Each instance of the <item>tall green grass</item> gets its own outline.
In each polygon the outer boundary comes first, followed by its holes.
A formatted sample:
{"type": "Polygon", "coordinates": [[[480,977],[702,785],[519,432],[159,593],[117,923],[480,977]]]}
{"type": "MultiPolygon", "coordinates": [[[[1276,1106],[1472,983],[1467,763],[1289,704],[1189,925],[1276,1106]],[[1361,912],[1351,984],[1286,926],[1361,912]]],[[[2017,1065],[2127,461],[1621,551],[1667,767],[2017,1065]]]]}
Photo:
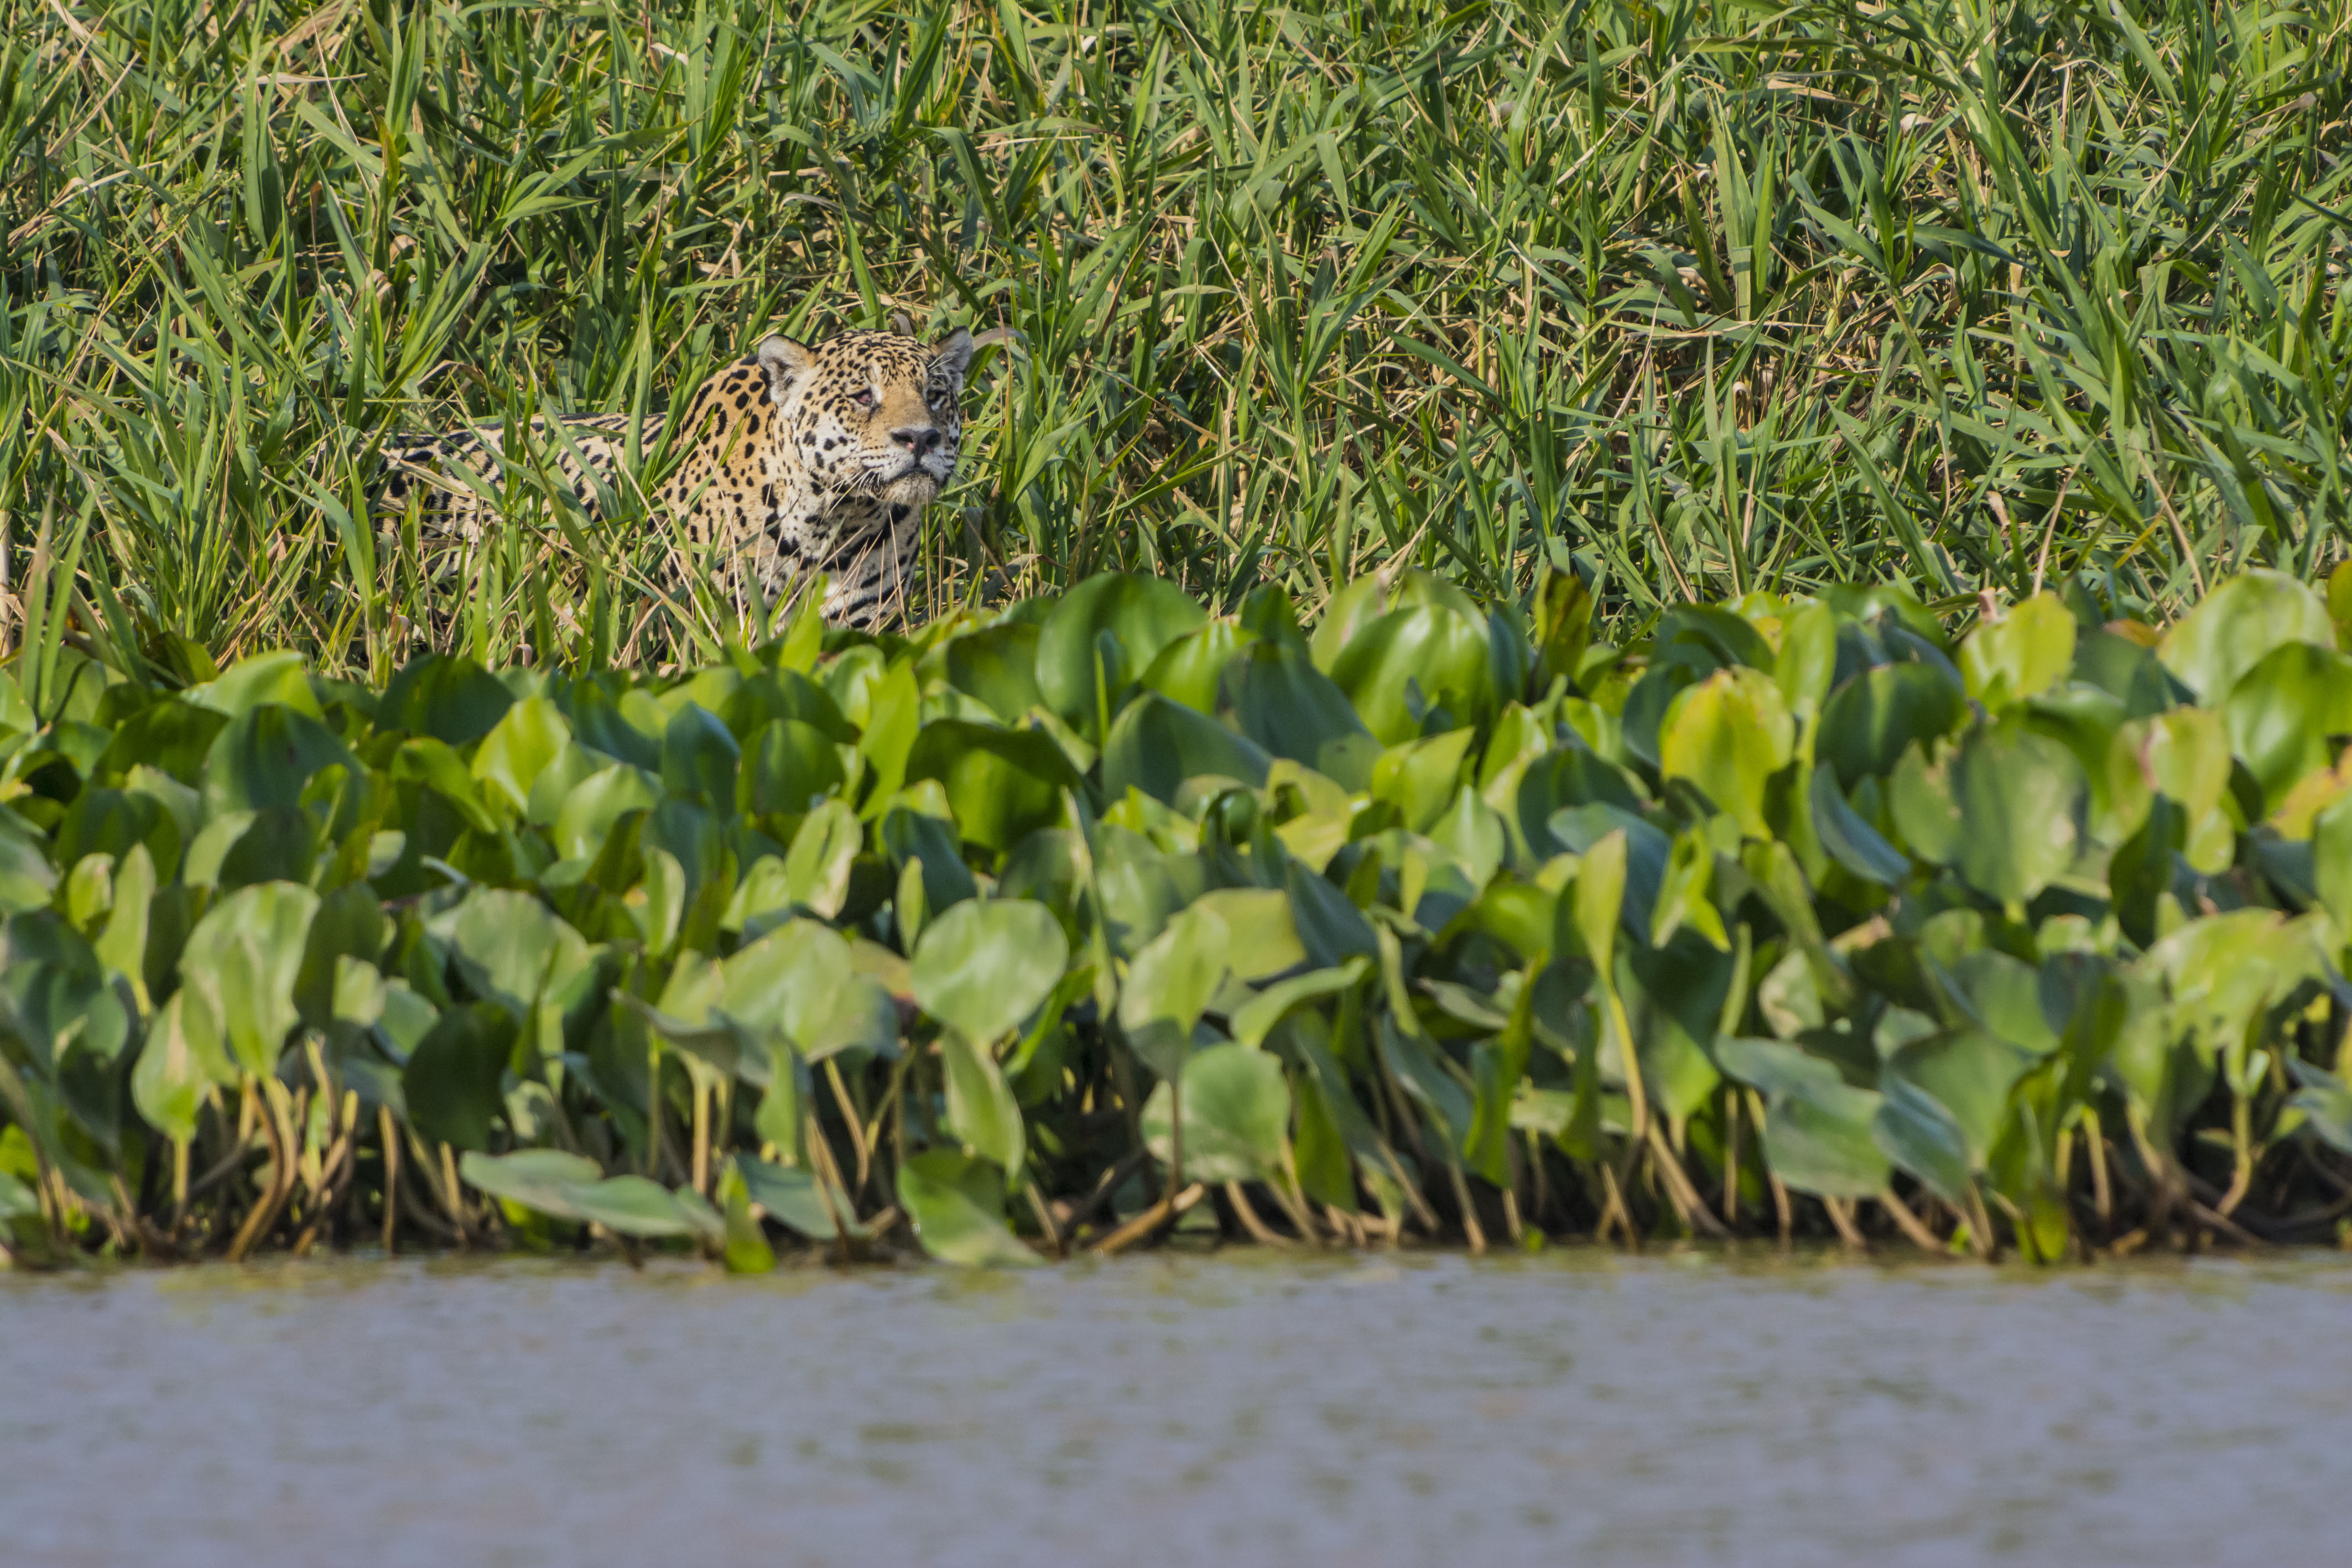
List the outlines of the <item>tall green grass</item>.
{"type": "MultiPolygon", "coordinates": [[[[1907,0],[1884,5],[1701,3],[980,4],[448,4],[0,0],[0,490],[11,637],[78,638],[138,676],[188,679],[226,655],[280,644],[379,677],[429,639],[497,662],[704,659],[745,631],[668,571],[677,542],[626,492],[595,519],[519,474],[505,528],[466,555],[364,515],[373,455],[387,434],[540,411],[649,411],[772,328],[810,335],[908,316],[995,333],[972,388],[963,475],[929,517],[915,612],[1050,589],[1107,567],[1152,571],[1221,602],[1273,578],[1311,607],[1346,577],[1411,562],[1500,600],[1525,593],[1539,556],[1573,554],[1620,620],[1686,599],[1878,577],[1953,601],[2085,573],[2119,609],[2162,619],[2223,571],[2259,561],[2309,580],[2346,550],[2352,349],[2345,134],[2352,20],[2337,6],[1907,0]]],[[[670,460],[654,419],[645,460],[670,460]]]]}

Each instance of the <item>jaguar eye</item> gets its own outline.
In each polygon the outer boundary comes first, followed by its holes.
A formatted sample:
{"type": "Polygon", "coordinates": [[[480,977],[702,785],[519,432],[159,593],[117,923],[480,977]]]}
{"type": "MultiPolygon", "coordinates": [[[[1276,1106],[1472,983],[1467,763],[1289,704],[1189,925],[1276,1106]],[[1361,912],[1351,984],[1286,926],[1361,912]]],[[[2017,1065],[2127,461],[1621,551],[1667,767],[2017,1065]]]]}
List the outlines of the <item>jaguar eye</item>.
{"type": "Polygon", "coordinates": [[[861,389],[853,394],[853,400],[859,408],[869,411],[876,407],[878,400],[875,392],[870,389],[861,389]]]}

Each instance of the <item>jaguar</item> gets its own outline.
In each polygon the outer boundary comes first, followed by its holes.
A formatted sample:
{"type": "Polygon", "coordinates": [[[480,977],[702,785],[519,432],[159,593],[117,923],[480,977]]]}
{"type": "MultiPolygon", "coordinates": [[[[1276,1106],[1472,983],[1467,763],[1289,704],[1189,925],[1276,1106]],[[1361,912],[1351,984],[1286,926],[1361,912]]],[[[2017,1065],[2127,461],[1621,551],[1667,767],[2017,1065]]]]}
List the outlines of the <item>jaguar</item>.
{"type": "MultiPolygon", "coordinates": [[[[686,406],[677,434],[687,454],[647,497],[650,513],[677,518],[730,596],[743,603],[752,584],[767,605],[782,603],[799,581],[822,574],[827,584],[820,610],[829,622],[869,630],[903,612],[924,509],[954,476],[960,455],[961,394],[974,349],[971,335],[961,328],[929,344],[904,331],[847,330],[809,345],[778,334],[704,382],[686,406]]],[[[505,471],[522,458],[507,451],[504,426],[490,425],[389,444],[376,505],[385,514],[418,506],[421,524],[437,538],[476,541],[498,516],[505,471]]],[[[602,496],[626,494],[629,414],[590,414],[530,421],[531,442],[584,510],[596,517],[602,496]]]]}

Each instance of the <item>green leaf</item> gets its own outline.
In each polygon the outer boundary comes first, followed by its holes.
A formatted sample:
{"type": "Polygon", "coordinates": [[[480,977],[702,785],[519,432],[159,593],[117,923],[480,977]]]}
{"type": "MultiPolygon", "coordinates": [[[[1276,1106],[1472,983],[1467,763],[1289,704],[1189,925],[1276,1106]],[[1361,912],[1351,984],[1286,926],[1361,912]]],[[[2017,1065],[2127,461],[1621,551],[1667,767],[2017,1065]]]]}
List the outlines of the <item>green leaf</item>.
{"type": "Polygon", "coordinates": [[[2074,660],[2077,623],[2057,594],[2045,591],[2012,607],[2001,620],[1982,622],[1961,645],[1957,662],[1969,695],[1994,712],[2024,698],[2039,695],[2069,674],[2074,660]]]}
{"type": "MultiPolygon", "coordinates": [[[[1278,1058],[1237,1043],[1210,1046],[1185,1060],[1181,1074],[1184,1171],[1187,1178],[1211,1182],[1286,1179],[1286,1147],[1291,1112],[1290,1090],[1278,1058]]],[[[1163,1080],[1148,1101],[1141,1116],[1148,1147],[1162,1162],[1173,1160],[1174,1147],[1171,1086],[1163,1080]]]]}
{"type": "Polygon", "coordinates": [[[834,919],[846,903],[853,867],[864,838],[855,813],[844,803],[835,799],[811,810],[795,834],[784,862],[787,894],[794,904],[804,906],[822,918],[834,919]]]}
{"type": "Polygon", "coordinates": [[[692,1237],[713,1243],[722,1243],[726,1236],[723,1219],[706,1200],[688,1187],[674,1192],[644,1176],[630,1175],[565,1187],[564,1194],[578,1218],[618,1233],[642,1238],[692,1237]]]}
{"type": "Polygon", "coordinates": [[[184,698],[234,719],[262,705],[278,704],[316,720],[323,716],[299,653],[288,651],[262,653],[244,659],[210,682],[187,688],[184,698]]]}
{"type": "Polygon", "coordinates": [[[2333,761],[2330,737],[2352,732],[2352,658],[2305,643],[2288,643],[2273,649],[2231,686],[2222,707],[2230,750],[2242,759],[2263,789],[2266,803],[2274,807],[2295,782],[2333,761]]]}
{"type": "Polygon", "coordinates": [[[975,1153],[1003,1169],[1008,1181],[1019,1181],[1025,1157],[1026,1135],[1020,1108],[993,1055],[957,1030],[950,1030],[940,1041],[946,1088],[946,1125],[950,1133],[975,1153]]]}
{"type": "Polygon", "coordinates": [[[913,1155],[899,1167],[897,1184],[898,1198],[926,1251],[941,1260],[967,1267],[1034,1267],[1041,1260],[1013,1236],[1003,1219],[1004,1198],[1002,1172],[987,1162],[950,1150],[933,1149],[913,1155]]]}
{"type": "Polygon", "coordinates": [[[1013,622],[1001,622],[952,637],[935,652],[948,685],[982,703],[1006,723],[1014,723],[1044,699],[1035,675],[1042,631],[1036,625],[1013,622]]]}
{"type": "Polygon", "coordinates": [[[1942,668],[1922,663],[1902,663],[1872,667],[1837,689],[1824,707],[1815,757],[1834,768],[1841,787],[1851,789],[1861,778],[1885,775],[1913,744],[1948,735],[1966,714],[1966,693],[1942,668]]]}
{"type": "Polygon", "coordinates": [[[1190,1051],[1193,1029],[1229,973],[1230,933],[1223,921],[1211,909],[1196,903],[1183,911],[1133,958],[1118,1000],[1118,1023],[1147,1064],[1163,1077],[1174,1076],[1190,1051]]]}
{"type": "Polygon", "coordinates": [[[2281,645],[2301,641],[2332,652],[2336,647],[2336,631],[2326,602],[2310,588],[2285,573],[2255,568],[2222,581],[2164,635],[2157,650],[2161,662],[2209,706],[2220,703],[2244,674],[2281,645]]]}
{"type": "Polygon", "coordinates": [[[828,799],[845,785],[846,775],[837,746],[823,730],[796,719],[785,718],[772,721],[755,733],[749,746],[742,777],[741,805],[751,812],[795,815],[811,810],[815,802],[828,799]]]}
{"type": "Polygon", "coordinates": [[[1240,979],[1255,983],[1307,962],[1307,954],[1293,920],[1289,897],[1282,889],[1231,888],[1210,891],[1195,902],[1194,907],[1213,914],[1227,927],[1228,956],[1233,973],[1240,979]]]}
{"type": "Polygon", "coordinates": [[[1947,1201],[1965,1212],[1972,1168],[1966,1135],[1949,1110],[1932,1095],[1913,1083],[1898,1079],[1889,1082],[1870,1129],[1874,1144],[1887,1160],[1918,1178],[1947,1201]]]}
{"type": "Polygon", "coordinates": [[[373,891],[362,882],[331,892],[318,905],[305,938],[302,958],[293,993],[297,1010],[307,1024],[322,1031],[339,1016],[335,1000],[341,965],[345,959],[360,959],[372,967],[382,956],[391,927],[373,891]]]}
{"type": "Polygon", "coordinates": [[[1033,831],[1055,825],[1061,819],[1063,791],[1079,787],[1079,778],[1060,748],[1046,734],[1033,730],[1008,730],[963,720],[939,718],[922,727],[906,761],[906,778],[909,783],[927,779],[940,781],[962,839],[1002,853],[1033,831]]]}
{"type": "Polygon", "coordinates": [[[558,852],[567,859],[587,859],[596,856],[604,847],[614,822],[626,811],[650,810],[662,798],[658,781],[651,773],[626,764],[614,764],[590,776],[571,792],[554,821],[552,835],[558,852]]]}
{"type": "Polygon", "coordinates": [[[570,1191],[602,1180],[603,1170],[593,1159],[554,1149],[527,1149],[496,1157],[470,1150],[459,1156],[459,1179],[471,1187],[557,1218],[577,1221],[583,1218],[572,1202],[570,1191]]]}
{"type": "Polygon", "coordinates": [[[1115,800],[1132,788],[1159,801],[1172,802],[1180,787],[1190,780],[1210,776],[1231,778],[1254,788],[1264,784],[1271,759],[1259,747],[1208,717],[1152,692],[1127,705],[1117,717],[1102,747],[1101,772],[1105,794],[1115,800]]]}
{"type": "Polygon", "coordinates": [[[288,1033],[300,1021],[293,998],[310,924],[320,901],[307,886],[275,881],[241,888],[218,903],[194,925],[181,954],[180,967],[184,982],[198,992],[221,1025],[232,1059],[240,1070],[257,1077],[273,1073],[288,1033]]]}
{"type": "Polygon", "coordinates": [[[2073,864],[2080,851],[2088,786],[2080,764],[2062,743],[2022,727],[2012,719],[1977,726],[1948,757],[1931,766],[1913,753],[1895,773],[1891,801],[1896,824],[1919,855],[1951,866],[1975,890],[2006,905],[2028,902],[2073,864]]]}
{"type": "Polygon", "coordinates": [[[848,941],[815,920],[793,919],[740,949],[720,963],[722,984],[715,1004],[730,1018],[757,1031],[778,1030],[806,1061],[816,1061],[853,1047],[895,1055],[898,1037],[898,1015],[890,995],[873,978],[855,972],[848,941]]]}
{"type": "Polygon", "coordinates": [[[660,773],[664,789],[674,795],[696,797],[720,810],[731,809],[737,801],[736,779],[741,754],[733,736],[717,716],[690,701],[681,704],[669,718],[663,736],[660,773]]]}
{"type": "Polygon", "coordinates": [[[202,784],[203,801],[209,814],[299,807],[305,785],[321,768],[339,765],[356,773],[359,767],[340,738],[317,719],[280,704],[265,704],[247,709],[221,732],[207,752],[202,784]]]}
{"type": "Polygon", "coordinates": [[[436,653],[415,659],[394,674],[376,709],[375,722],[379,731],[401,731],[431,737],[453,747],[461,747],[489,735],[516,699],[499,681],[471,661],[436,653]]]}
{"type": "MultiPolygon", "coordinates": [[[[1905,1084],[1938,1104],[1960,1135],[1962,1155],[1970,1172],[1982,1170],[2007,1113],[2010,1091],[2016,1079],[2036,1062],[2036,1055],[1979,1029],[1965,1028],[1927,1036],[1906,1044],[1887,1061],[1881,1073],[1881,1089],[1892,1095],[1896,1083],[1905,1084]]],[[[1911,1106],[1908,1101],[1895,1114],[1905,1115],[1911,1106]]]]}
{"type": "Polygon", "coordinates": [[[847,1214],[845,1200],[836,1196],[828,1207],[827,1194],[812,1173],[739,1155],[733,1159],[749,1197],[779,1223],[814,1241],[831,1241],[845,1228],[851,1236],[863,1238],[867,1232],[847,1214]]]}
{"type": "Polygon", "coordinates": [[[1660,727],[1659,749],[1662,776],[1689,779],[1748,837],[1769,837],[1762,811],[1767,779],[1788,763],[1794,743],[1794,726],[1773,678],[1759,670],[1739,665],[1721,669],[1675,695],[1660,727]]]}
{"type": "Polygon", "coordinates": [[[531,1045],[539,1051],[561,1049],[560,1031],[554,1027],[563,1012],[587,999],[595,971],[588,944],[564,921],[532,894],[507,889],[474,888],[454,907],[433,918],[429,927],[436,937],[448,944],[469,991],[501,1007],[520,1025],[530,1021],[541,1007],[552,1009],[531,1045]]]}
{"type": "Polygon", "coordinates": [[[541,695],[515,703],[484,739],[471,765],[470,775],[489,791],[504,800],[516,813],[527,813],[535,780],[571,743],[571,727],[552,702],[541,695]]]}
{"type": "Polygon", "coordinates": [[[1228,621],[1216,621],[1202,626],[1169,643],[1139,674],[1141,685],[1205,715],[1214,715],[1218,703],[1221,674],[1244,646],[1255,641],[1255,635],[1228,621]]]}
{"type": "Polygon", "coordinates": [[[1318,668],[1303,647],[1278,642],[1262,642],[1247,647],[1225,667],[1222,679],[1221,698],[1239,733],[1271,757],[1292,758],[1355,791],[1367,788],[1380,747],[1338,686],[1318,668]]]}
{"type": "Polygon", "coordinates": [[[1824,764],[1813,768],[1809,797],[1816,833],[1823,850],[1851,874],[1888,888],[1900,886],[1911,871],[1910,862],[1853,809],[1838,787],[1833,769],[1824,764]]]}
{"type": "Polygon", "coordinates": [[[1397,745],[1423,735],[1427,712],[1444,706],[1454,721],[1443,727],[1483,724],[1498,713],[1506,697],[1492,664],[1489,629],[1483,622],[1440,604],[1401,605],[1354,634],[1331,665],[1329,674],[1371,734],[1384,746],[1397,745]]]}
{"type": "Polygon", "coordinates": [[[2300,1087],[2288,1102],[2291,1107],[2303,1113],[2305,1124],[2323,1141],[2340,1153],[2352,1155],[2352,1092],[2342,1080],[2307,1061],[2290,1056],[2286,1061],[2300,1087]]]}
{"type": "Polygon", "coordinates": [[[130,1080],[133,1103],[142,1117],[172,1142],[184,1145],[194,1139],[204,1096],[212,1086],[234,1084],[236,1077],[219,1039],[217,1024],[200,996],[185,988],[168,999],[153,1019],[130,1080]]]}
{"type": "Polygon", "coordinates": [[[492,1129],[506,1109],[501,1084],[517,1033],[515,1022],[504,1009],[485,1002],[456,1007],[441,1016],[416,1046],[402,1072],[402,1086],[410,1123],[428,1144],[447,1143],[462,1150],[487,1150],[492,1129]]]}
{"type": "Polygon", "coordinates": [[[911,961],[911,980],[917,1002],[928,1013],[978,1044],[992,1042],[1012,1030],[1049,996],[1068,964],[1068,943],[1059,922],[1046,906],[1025,899],[966,900],[939,915],[924,928],[911,961]]]}
{"type": "Polygon", "coordinates": [[[1036,653],[1036,683],[1045,701],[1090,741],[1099,743],[1103,735],[1101,716],[1122,686],[1147,668],[1167,644],[1207,622],[1206,612],[1173,584],[1152,578],[1109,572],[1088,578],[1066,592],[1041,631],[1036,653]],[[1114,657],[1105,660],[1105,632],[1114,657]]]}
{"type": "Polygon", "coordinates": [[[1887,1160],[1873,1135],[1884,1109],[1880,1093],[1838,1082],[1815,1083],[1803,1094],[1775,1095],[1769,1103],[1764,1137],[1765,1153],[1770,1170],[1791,1189],[1823,1197],[1853,1197],[1874,1196],[1885,1188],[1888,1175],[1887,1160]]]}
{"type": "Polygon", "coordinates": [[[1370,971],[1370,959],[1360,954],[1340,967],[1317,969],[1269,986],[1231,1016],[1233,1039],[1244,1046],[1260,1047],[1278,1022],[1297,1006],[1328,996],[1337,995],[1355,987],[1370,971]]]}

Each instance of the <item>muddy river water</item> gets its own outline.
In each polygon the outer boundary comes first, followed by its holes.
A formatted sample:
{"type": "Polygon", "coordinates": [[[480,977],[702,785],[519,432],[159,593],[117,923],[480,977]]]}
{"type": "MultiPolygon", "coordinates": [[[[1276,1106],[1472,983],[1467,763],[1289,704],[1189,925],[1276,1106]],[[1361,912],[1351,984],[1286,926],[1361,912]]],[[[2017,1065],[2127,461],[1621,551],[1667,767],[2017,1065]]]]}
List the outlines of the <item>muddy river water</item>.
{"type": "Polygon", "coordinates": [[[131,1563],[511,1565],[826,1564],[2322,1564],[2352,1559],[2352,1260],[2177,1260],[2062,1272],[1726,1255],[1632,1258],[1561,1250],[1536,1259],[1162,1255],[1018,1274],[793,1269],[747,1281],[677,1262],[644,1270],[554,1260],[354,1260],[45,1278],[0,1275],[0,1562],[19,1568],[131,1563]]]}

